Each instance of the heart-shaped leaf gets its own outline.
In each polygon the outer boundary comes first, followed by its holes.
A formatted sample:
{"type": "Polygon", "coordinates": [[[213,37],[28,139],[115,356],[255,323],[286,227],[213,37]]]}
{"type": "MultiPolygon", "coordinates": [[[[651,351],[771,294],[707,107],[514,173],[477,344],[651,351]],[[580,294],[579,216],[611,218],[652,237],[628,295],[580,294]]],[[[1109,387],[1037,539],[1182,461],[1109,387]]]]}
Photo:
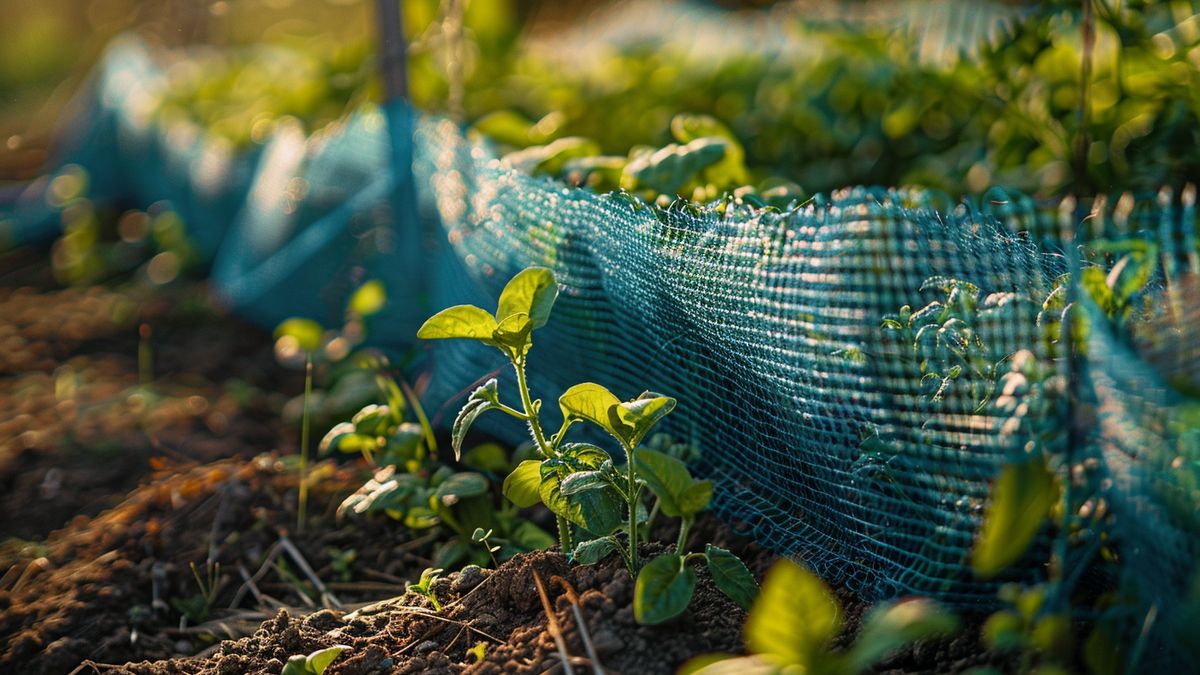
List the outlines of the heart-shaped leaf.
{"type": "Polygon", "coordinates": [[[464,499],[481,495],[487,493],[488,481],[483,475],[473,472],[459,472],[452,475],[439,484],[435,493],[436,499],[444,505],[450,506],[464,499]]]}
{"type": "Polygon", "coordinates": [[[497,382],[496,378],[491,378],[483,385],[473,391],[459,412],[452,426],[452,447],[457,461],[461,458],[461,449],[466,433],[477,418],[484,412],[499,407],[499,402],[497,390],[497,382]]]}
{"type": "MultiPolygon", "coordinates": [[[[674,517],[689,516],[694,513],[685,509],[684,494],[695,482],[683,462],[666,454],[644,448],[634,450],[634,464],[637,476],[643,480],[647,486],[659,499],[660,508],[664,514],[674,517]]],[[[694,506],[694,499],[689,499],[686,506],[694,506]]]]}
{"type": "Polygon", "coordinates": [[[694,515],[706,509],[710,504],[713,494],[713,483],[709,479],[695,482],[683,491],[679,498],[679,507],[685,515],[694,515]]]}
{"type": "Polygon", "coordinates": [[[541,478],[540,467],[542,462],[538,460],[524,460],[508,475],[503,483],[502,492],[507,498],[519,507],[525,508],[541,502],[540,492],[541,478]]]}
{"type": "Polygon", "coordinates": [[[799,666],[801,672],[806,672],[826,649],[841,627],[841,610],[836,600],[815,575],[790,560],[784,559],[774,565],[768,573],[761,590],[749,614],[745,627],[746,642],[751,651],[761,655],[780,667],[799,666]]]}
{"type": "Polygon", "coordinates": [[[545,326],[558,293],[558,286],[553,272],[547,268],[532,267],[524,270],[512,278],[505,287],[500,296],[496,317],[499,322],[503,323],[505,319],[518,313],[523,313],[529,315],[531,330],[545,326]]]}
{"type": "Polygon", "coordinates": [[[636,447],[655,425],[660,420],[672,411],[676,405],[676,399],[649,392],[645,392],[635,400],[619,403],[616,409],[610,409],[610,418],[615,417],[612,421],[613,427],[625,434],[625,440],[630,447],[636,447]]]}
{"type": "Polygon", "coordinates": [[[708,544],[705,551],[709,571],[716,586],[726,595],[745,610],[749,611],[759,590],[757,583],[745,564],[734,554],[724,549],[708,544]]]}
{"type": "Polygon", "coordinates": [[[426,321],[417,332],[418,339],[448,339],[459,338],[476,339],[489,344],[494,344],[493,332],[497,329],[497,322],[491,314],[480,308],[469,305],[458,305],[441,311],[426,321]]]}
{"type": "Polygon", "coordinates": [[[606,388],[598,384],[589,382],[574,385],[561,395],[559,401],[564,418],[571,420],[581,420],[590,422],[599,426],[620,439],[624,438],[612,424],[609,411],[620,404],[620,400],[606,388]]]}
{"type": "Polygon", "coordinates": [[[691,601],[696,581],[695,571],[684,563],[684,558],[679,555],[668,554],[658,556],[645,565],[639,573],[635,584],[634,607],[634,616],[638,623],[649,625],[661,623],[677,616],[683,612],[691,601]]]}
{"type": "Polygon", "coordinates": [[[593,564],[598,562],[616,549],[616,542],[610,537],[603,537],[601,538],[580,542],[575,548],[572,555],[574,562],[581,564],[593,564]]]}

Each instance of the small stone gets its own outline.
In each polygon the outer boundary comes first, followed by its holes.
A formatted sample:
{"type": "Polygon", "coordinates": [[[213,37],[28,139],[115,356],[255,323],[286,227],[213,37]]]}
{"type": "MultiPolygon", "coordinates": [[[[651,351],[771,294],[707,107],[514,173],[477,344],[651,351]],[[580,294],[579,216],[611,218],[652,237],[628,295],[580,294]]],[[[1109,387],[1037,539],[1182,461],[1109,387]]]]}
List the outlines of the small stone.
{"type": "Polygon", "coordinates": [[[464,594],[475,588],[487,578],[488,574],[483,569],[476,565],[468,565],[462,569],[452,582],[451,591],[460,595],[464,594]]]}
{"type": "Polygon", "coordinates": [[[438,643],[432,640],[426,640],[417,645],[414,651],[418,654],[427,654],[434,651],[438,648],[438,643]]]}

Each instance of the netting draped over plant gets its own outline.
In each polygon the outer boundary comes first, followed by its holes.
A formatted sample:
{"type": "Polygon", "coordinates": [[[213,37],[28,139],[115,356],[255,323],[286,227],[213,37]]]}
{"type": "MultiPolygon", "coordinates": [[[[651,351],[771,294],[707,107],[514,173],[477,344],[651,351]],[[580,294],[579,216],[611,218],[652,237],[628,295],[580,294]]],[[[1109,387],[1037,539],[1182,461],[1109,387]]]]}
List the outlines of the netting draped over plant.
{"type": "MultiPolygon", "coordinates": [[[[629,398],[649,388],[679,398],[668,431],[700,450],[699,471],[714,480],[719,514],[763,543],[874,599],[919,593],[966,605],[991,603],[1000,581],[1044,579],[1048,552],[1074,533],[1043,533],[1022,561],[991,581],[976,576],[969,561],[993,481],[1002,467],[1043,453],[1071,487],[1077,507],[1111,513],[1102,530],[1110,543],[1075,541],[1068,550],[1081,586],[1105,584],[1087,571],[1103,545],[1120,551],[1125,578],[1141,594],[1127,624],[1140,631],[1152,607],[1154,648],[1169,649],[1172,618],[1193,581],[1199,546],[1200,442],[1195,404],[1185,404],[1178,387],[1198,387],[1196,347],[1178,327],[1197,324],[1195,307],[1178,307],[1179,288],[1198,290],[1193,194],[1049,205],[999,190],[961,204],[928,192],[850,188],[783,212],[683,206],[659,211],[623,196],[604,196],[512,170],[452,122],[404,110],[401,119],[412,125],[419,220],[392,218],[389,196],[405,175],[392,173],[385,115],[369,108],[311,137],[285,125],[258,154],[236,154],[186,121],[160,122],[147,115],[162,77],[144,47],[127,41],[111,51],[94,85],[88,122],[65,157],[88,170],[91,199],[142,205],[165,199],[179,212],[199,250],[212,257],[213,289],[240,313],[268,327],[291,315],[336,319],[349,292],[366,279],[384,280],[390,309],[369,327],[378,344],[411,348],[418,323],[433,310],[464,302],[492,308],[505,281],[529,264],[553,267],[564,289],[530,366],[532,392],[550,402],[569,384],[592,379],[629,398]],[[1115,241],[1163,262],[1136,278],[1149,301],[1118,326],[1087,291],[1097,272],[1116,289],[1126,273],[1094,257],[1079,259],[1072,238],[1115,241]],[[1075,301],[1085,346],[1074,353],[1059,340],[1068,301],[1075,301]],[[419,227],[420,255],[398,243],[419,227]]],[[[434,375],[426,397],[431,410],[450,410],[479,376],[502,368],[499,354],[450,340],[424,353],[434,375]]],[[[34,185],[6,214],[8,237],[29,240],[59,217],[45,202],[45,186],[34,185]]],[[[525,430],[493,418],[490,432],[517,442],[525,430]]]]}

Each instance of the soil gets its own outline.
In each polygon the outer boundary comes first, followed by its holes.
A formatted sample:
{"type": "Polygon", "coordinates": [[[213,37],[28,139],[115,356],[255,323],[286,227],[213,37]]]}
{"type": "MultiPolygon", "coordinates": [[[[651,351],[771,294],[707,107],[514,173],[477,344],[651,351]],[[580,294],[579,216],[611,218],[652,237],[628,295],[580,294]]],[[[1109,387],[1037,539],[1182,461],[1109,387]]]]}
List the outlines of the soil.
{"type": "MultiPolygon", "coordinates": [[[[433,586],[444,608],[435,614],[428,599],[404,590],[430,563],[437,540],[415,536],[389,519],[339,521],[333,516],[338,502],[365,480],[361,464],[313,466],[306,528],[296,528],[297,476],[294,466],[295,426],[281,421],[285,403],[302,388],[301,374],[276,366],[270,336],[212,308],[201,283],[151,289],[134,286],[57,289],[44,265],[16,263],[0,256],[0,540],[0,673],[279,673],[288,657],[339,644],[349,646],[327,673],[562,673],[563,664],[534,582],[535,569],[543,582],[572,665],[580,672],[591,672],[585,633],[601,666],[609,673],[672,673],[690,657],[717,651],[741,653],[744,612],[716,590],[703,569],[693,604],[681,617],[658,627],[638,626],[632,618],[633,583],[616,556],[591,566],[571,566],[554,550],[517,556],[494,571],[472,567],[448,575],[433,586]]],[[[882,663],[879,672],[958,672],[985,664],[1011,670],[1012,662],[979,646],[979,618],[968,618],[971,628],[954,639],[921,642],[882,663]]],[[[691,541],[711,541],[740,553],[760,580],[776,557],[732,535],[713,518],[698,522],[691,541]]],[[[850,633],[867,606],[840,590],[850,633]]]]}

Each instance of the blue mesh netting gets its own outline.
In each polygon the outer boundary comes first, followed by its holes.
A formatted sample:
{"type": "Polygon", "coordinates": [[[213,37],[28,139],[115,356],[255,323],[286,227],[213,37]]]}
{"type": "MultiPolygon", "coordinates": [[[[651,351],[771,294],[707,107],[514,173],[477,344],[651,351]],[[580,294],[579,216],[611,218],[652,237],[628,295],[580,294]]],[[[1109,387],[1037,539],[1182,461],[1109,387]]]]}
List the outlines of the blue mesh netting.
{"type": "MultiPolygon", "coordinates": [[[[684,207],[660,211],[621,197],[599,195],[512,170],[454,123],[394,106],[392,124],[413,152],[413,175],[394,173],[385,111],[368,108],[312,136],[285,125],[260,152],[236,154],[187,121],[161,122],[151,115],[161,78],[144,46],[128,41],[113,48],[93,86],[87,123],[65,159],[88,169],[93,199],[144,204],[166,199],[180,213],[203,254],[212,256],[212,286],[235,310],[267,327],[295,314],[336,321],[349,292],[365,279],[383,279],[389,290],[389,311],[370,327],[377,343],[409,348],[418,324],[435,309],[465,302],[491,307],[506,280],[534,263],[555,269],[563,289],[550,324],[536,335],[530,375],[533,392],[550,401],[573,382],[595,380],[626,397],[650,388],[680,399],[667,430],[700,450],[699,471],[715,480],[717,512],[760,542],[873,599],[920,593],[964,605],[986,605],[1004,580],[1043,580],[1049,550],[1064,540],[1046,532],[1021,563],[993,582],[977,579],[968,562],[992,481],[1002,466],[1039,445],[1058,457],[1078,502],[1111,513],[1103,528],[1120,552],[1124,583],[1138,591],[1125,625],[1153,636],[1143,666],[1178,660],[1171,621],[1196,573],[1200,471],[1199,409],[1177,385],[1199,386],[1194,338],[1180,332],[1197,311],[1177,304],[1181,289],[1199,290],[1192,193],[1096,202],[1086,210],[1071,202],[1047,204],[1001,189],[962,203],[924,191],[852,188],[821,197],[788,212],[684,207]],[[1087,352],[1071,361],[1045,339],[1043,305],[1062,273],[1101,262],[1076,258],[1075,238],[1153,241],[1165,265],[1148,283],[1157,302],[1132,329],[1115,331],[1105,319],[1088,320],[1087,352]],[[880,328],[884,316],[948,298],[926,282],[942,276],[977,286],[979,310],[968,327],[1000,371],[1020,374],[991,387],[968,373],[937,396],[908,343],[880,328]],[[393,200],[398,178],[416,185],[417,201],[393,200]],[[1075,387],[1078,404],[1065,407],[1053,386],[1075,387]],[[1021,359],[1043,369],[1042,380],[1018,372],[1021,359]]],[[[498,353],[451,341],[429,347],[424,359],[434,375],[426,397],[433,408],[449,407],[477,377],[500,369],[502,388],[512,390],[498,353]]],[[[8,239],[25,241],[52,234],[59,214],[44,203],[41,182],[10,203],[3,220],[8,239]]],[[[1099,544],[1083,540],[1066,548],[1081,587],[1113,585],[1088,574],[1099,544]]],[[[524,429],[493,419],[490,432],[517,442],[524,429]]],[[[934,341],[926,358],[944,359],[948,343],[934,341]]]]}

